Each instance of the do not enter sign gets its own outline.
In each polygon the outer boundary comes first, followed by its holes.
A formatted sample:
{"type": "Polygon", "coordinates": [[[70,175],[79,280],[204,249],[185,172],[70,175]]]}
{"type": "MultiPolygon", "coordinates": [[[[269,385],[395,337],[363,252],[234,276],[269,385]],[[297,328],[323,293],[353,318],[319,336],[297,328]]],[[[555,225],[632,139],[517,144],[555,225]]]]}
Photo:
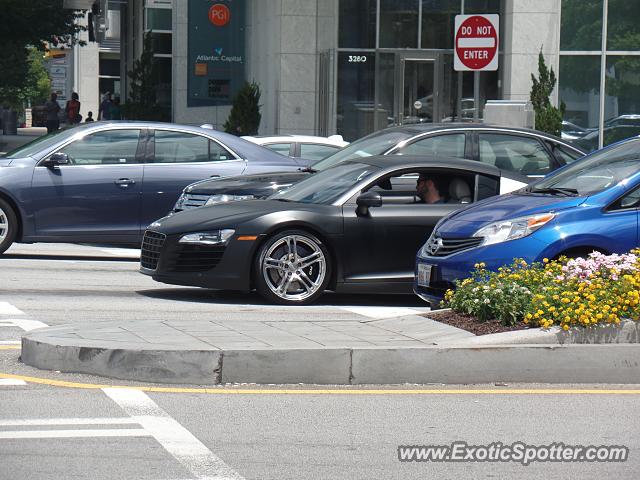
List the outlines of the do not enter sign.
{"type": "Polygon", "coordinates": [[[498,69],[499,22],[499,15],[494,14],[486,15],[459,15],[455,16],[454,59],[454,71],[494,71],[498,69]]]}

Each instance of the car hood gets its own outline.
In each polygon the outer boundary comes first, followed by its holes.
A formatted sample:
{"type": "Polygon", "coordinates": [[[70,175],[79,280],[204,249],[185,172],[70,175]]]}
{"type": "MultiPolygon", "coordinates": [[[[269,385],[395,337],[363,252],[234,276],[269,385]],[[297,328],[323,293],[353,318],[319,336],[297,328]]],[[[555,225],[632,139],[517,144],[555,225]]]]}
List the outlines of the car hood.
{"type": "Polygon", "coordinates": [[[478,229],[493,222],[503,220],[553,211],[557,211],[575,207],[585,202],[586,197],[562,197],[547,195],[530,195],[508,194],[487,199],[451,214],[438,226],[437,233],[446,237],[465,237],[473,235],[478,229]]]}
{"type": "Polygon", "coordinates": [[[151,230],[169,235],[187,232],[203,231],[226,228],[235,228],[240,225],[263,216],[280,212],[303,211],[311,210],[315,207],[323,208],[324,206],[272,200],[243,200],[201,207],[180,212],[161,219],[148,226],[151,230]]]}
{"type": "Polygon", "coordinates": [[[289,187],[310,175],[309,172],[297,171],[299,172],[279,172],[262,174],[246,175],[215,179],[207,179],[188,186],[185,190],[186,193],[208,195],[220,194],[251,195],[258,197],[265,197],[289,187]]]}
{"type": "Polygon", "coordinates": [[[0,158],[0,167],[2,167],[9,166],[11,163],[13,159],[6,159],[0,158]]]}

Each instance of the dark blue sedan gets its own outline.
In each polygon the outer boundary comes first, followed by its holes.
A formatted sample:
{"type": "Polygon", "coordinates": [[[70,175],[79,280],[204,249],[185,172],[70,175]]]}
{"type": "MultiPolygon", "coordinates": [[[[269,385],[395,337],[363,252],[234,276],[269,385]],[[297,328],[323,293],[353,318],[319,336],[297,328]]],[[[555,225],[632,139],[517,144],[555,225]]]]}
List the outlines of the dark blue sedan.
{"type": "Polygon", "coordinates": [[[97,122],[62,131],[43,137],[0,157],[0,254],[14,242],[71,242],[132,244],[140,242],[146,226],[169,211],[186,185],[205,178],[233,176],[271,171],[296,170],[301,166],[293,159],[278,154],[240,138],[210,129],[155,122],[97,122]]]}

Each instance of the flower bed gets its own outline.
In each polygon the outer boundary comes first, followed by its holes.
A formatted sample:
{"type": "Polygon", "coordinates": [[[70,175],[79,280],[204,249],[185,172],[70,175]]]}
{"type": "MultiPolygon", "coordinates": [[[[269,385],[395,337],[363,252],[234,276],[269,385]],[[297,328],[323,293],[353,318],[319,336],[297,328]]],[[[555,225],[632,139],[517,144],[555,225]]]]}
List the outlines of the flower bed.
{"type": "Polygon", "coordinates": [[[496,272],[486,271],[484,263],[478,263],[470,278],[456,282],[456,289],[446,292],[445,304],[455,312],[473,316],[480,322],[496,319],[508,326],[517,325],[547,328],[555,324],[566,330],[573,326],[588,326],[598,324],[618,324],[622,318],[640,319],[640,250],[636,250],[624,255],[605,255],[595,251],[585,258],[568,259],[563,257],[555,261],[546,261],[529,265],[524,260],[516,259],[511,265],[502,267],[496,272]]]}

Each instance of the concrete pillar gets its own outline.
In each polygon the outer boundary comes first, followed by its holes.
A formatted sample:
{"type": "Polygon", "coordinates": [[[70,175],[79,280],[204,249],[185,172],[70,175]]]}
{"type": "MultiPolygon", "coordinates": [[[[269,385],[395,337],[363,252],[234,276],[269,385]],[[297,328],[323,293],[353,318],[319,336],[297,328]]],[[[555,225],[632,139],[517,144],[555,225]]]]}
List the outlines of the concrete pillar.
{"type": "MultiPolygon", "coordinates": [[[[557,0],[505,0],[504,25],[503,39],[504,43],[504,60],[502,80],[503,84],[503,95],[505,100],[528,100],[531,88],[531,73],[537,76],[538,68],[538,55],[541,49],[548,67],[553,68],[557,77],[559,68],[560,18],[561,2],[557,0]]],[[[557,84],[552,96],[552,102],[557,106],[558,90],[557,84]]]]}

